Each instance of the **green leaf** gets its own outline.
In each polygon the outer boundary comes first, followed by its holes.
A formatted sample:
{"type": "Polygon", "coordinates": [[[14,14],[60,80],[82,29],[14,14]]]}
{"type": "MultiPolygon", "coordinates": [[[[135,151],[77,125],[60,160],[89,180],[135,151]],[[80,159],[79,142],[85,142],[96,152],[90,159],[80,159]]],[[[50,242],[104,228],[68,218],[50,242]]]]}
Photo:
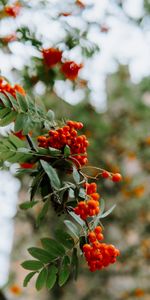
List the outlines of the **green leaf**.
{"type": "Polygon", "coordinates": [[[52,255],[47,251],[43,249],[35,247],[32,247],[28,249],[28,251],[33,257],[37,259],[43,263],[47,263],[46,264],[50,262],[55,259],[55,256],[52,255]]]}
{"type": "Polygon", "coordinates": [[[25,96],[24,96],[21,94],[17,92],[16,93],[16,98],[18,103],[21,110],[21,111],[26,112],[28,110],[28,106],[25,96]]]}
{"type": "Polygon", "coordinates": [[[42,166],[49,178],[52,186],[53,188],[58,189],[61,187],[61,184],[58,176],[57,173],[54,168],[45,161],[44,160],[40,160],[42,166]]]}
{"type": "Polygon", "coordinates": [[[79,234],[79,232],[77,226],[72,222],[68,220],[65,220],[64,222],[68,229],[72,232],[74,236],[78,238],[79,234]]]}
{"type": "Polygon", "coordinates": [[[56,257],[65,255],[65,250],[63,246],[57,241],[53,239],[46,238],[42,238],[44,239],[41,239],[42,245],[50,254],[56,257]]]}
{"type": "Polygon", "coordinates": [[[36,273],[37,272],[30,272],[25,278],[23,284],[24,287],[28,287],[27,286],[29,282],[36,273]]]}
{"type": "Polygon", "coordinates": [[[105,202],[103,198],[101,198],[100,203],[100,213],[101,215],[104,211],[105,207],[105,202]]]}
{"type": "Polygon", "coordinates": [[[0,93],[0,99],[3,103],[5,107],[7,107],[11,108],[11,104],[7,96],[6,96],[2,93],[0,93]]]}
{"type": "Polygon", "coordinates": [[[111,208],[104,213],[100,215],[100,219],[103,218],[104,218],[110,214],[111,214],[111,213],[114,209],[116,206],[116,204],[114,204],[111,208]]]}
{"type": "Polygon", "coordinates": [[[29,115],[26,117],[26,121],[23,128],[23,134],[26,135],[30,132],[34,125],[33,121],[29,115]]]}
{"type": "Polygon", "coordinates": [[[47,200],[44,204],[42,209],[39,214],[36,221],[37,226],[39,226],[41,222],[42,222],[48,211],[49,206],[50,202],[47,200]]]}
{"type": "Polygon", "coordinates": [[[33,202],[29,201],[27,201],[19,205],[20,209],[26,210],[33,207],[34,206],[39,202],[37,201],[31,201],[33,202]]]}
{"type": "Polygon", "coordinates": [[[51,265],[48,271],[47,281],[46,282],[46,286],[49,290],[53,288],[54,284],[55,284],[57,279],[57,275],[56,275],[58,271],[58,269],[53,265],[51,265]]]}
{"type": "Polygon", "coordinates": [[[9,141],[17,148],[22,148],[24,146],[24,142],[16,136],[13,134],[11,135],[9,135],[9,141]]]}
{"type": "Polygon", "coordinates": [[[73,174],[72,172],[74,180],[78,185],[80,182],[80,176],[78,171],[74,165],[73,167],[73,174]]]}
{"type": "Polygon", "coordinates": [[[16,118],[15,124],[14,131],[17,132],[23,129],[24,127],[25,122],[26,124],[26,120],[28,116],[22,113],[19,113],[16,118]]]}
{"type": "Polygon", "coordinates": [[[36,288],[38,291],[42,289],[42,287],[46,284],[47,276],[48,272],[46,268],[44,268],[39,274],[36,281],[36,288]]]}
{"type": "Polygon", "coordinates": [[[70,274],[70,270],[68,265],[69,263],[68,258],[69,257],[65,256],[62,262],[59,272],[59,277],[58,281],[59,285],[60,286],[64,285],[68,279],[70,274]]]}
{"type": "Polygon", "coordinates": [[[71,153],[70,150],[70,148],[67,144],[64,149],[64,155],[65,157],[69,157],[71,153]]]}
{"type": "Polygon", "coordinates": [[[47,148],[49,149],[49,153],[53,156],[57,156],[61,154],[61,151],[57,149],[51,147],[47,148]]]}
{"type": "Polygon", "coordinates": [[[11,112],[11,109],[9,108],[4,108],[0,109],[0,119],[3,119],[7,114],[11,112]]]}
{"type": "Polygon", "coordinates": [[[16,110],[18,110],[19,106],[16,100],[11,94],[6,92],[8,98],[12,105],[12,107],[16,110]]]}
{"type": "Polygon", "coordinates": [[[31,270],[36,270],[34,271],[41,269],[43,267],[43,263],[37,260],[28,260],[26,261],[25,261],[21,264],[24,269],[31,270]]]}
{"type": "Polygon", "coordinates": [[[56,239],[67,248],[70,249],[72,249],[74,245],[74,241],[72,237],[66,232],[62,230],[56,230],[55,233],[56,239]]]}
{"type": "Polygon", "coordinates": [[[69,213],[76,222],[82,227],[83,227],[85,223],[84,222],[80,217],[73,212],[70,211],[69,213]]]}
{"type": "Polygon", "coordinates": [[[9,124],[14,121],[15,121],[15,119],[17,115],[18,114],[14,111],[11,111],[11,112],[7,114],[4,118],[0,120],[0,126],[5,126],[9,124]]]}
{"type": "Polygon", "coordinates": [[[72,257],[71,264],[73,268],[73,272],[75,280],[77,279],[78,274],[79,260],[78,262],[77,250],[78,249],[74,248],[72,253],[72,257]]]}
{"type": "Polygon", "coordinates": [[[54,121],[55,117],[55,115],[53,111],[52,110],[48,110],[48,113],[47,111],[46,117],[47,117],[49,121],[54,121]]]}
{"type": "Polygon", "coordinates": [[[38,172],[36,176],[34,178],[32,182],[30,193],[30,199],[32,202],[32,200],[36,193],[40,185],[43,178],[44,174],[42,176],[42,171],[40,172],[38,172]]]}

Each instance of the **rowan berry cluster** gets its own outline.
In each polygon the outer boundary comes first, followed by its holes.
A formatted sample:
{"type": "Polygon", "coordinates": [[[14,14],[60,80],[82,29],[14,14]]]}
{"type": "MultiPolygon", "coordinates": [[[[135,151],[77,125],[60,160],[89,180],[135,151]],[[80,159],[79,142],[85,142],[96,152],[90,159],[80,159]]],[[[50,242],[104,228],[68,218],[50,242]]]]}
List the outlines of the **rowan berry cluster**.
{"type": "Polygon", "coordinates": [[[16,92],[18,92],[23,95],[25,95],[25,92],[23,88],[19,85],[17,84],[13,86],[15,87],[13,87],[7,82],[2,78],[0,78],[0,93],[4,93],[5,94],[6,92],[11,94],[12,96],[16,97],[16,92]]]}
{"type": "Polygon", "coordinates": [[[97,186],[95,183],[91,183],[91,184],[86,183],[85,186],[86,192],[88,199],[84,201],[80,201],[76,207],[75,206],[74,212],[78,215],[84,220],[88,219],[87,218],[87,217],[91,217],[97,215],[100,211],[100,209],[99,204],[100,206],[99,200],[100,196],[97,192],[97,186]]]}
{"type": "Polygon", "coordinates": [[[66,126],[63,127],[56,130],[50,130],[49,132],[49,136],[40,136],[38,137],[39,147],[47,148],[50,147],[63,150],[67,144],[70,148],[70,158],[77,166],[78,167],[85,165],[87,162],[87,153],[86,151],[89,144],[87,140],[85,135],[81,135],[79,136],[76,131],[82,129],[83,125],[81,122],[68,121],[66,126]]]}
{"type": "Polygon", "coordinates": [[[12,5],[4,7],[6,8],[4,9],[6,14],[11,17],[15,18],[19,15],[21,7],[20,3],[18,2],[16,2],[12,5]]]}
{"type": "Polygon", "coordinates": [[[89,243],[83,245],[83,252],[89,267],[90,271],[93,272],[97,270],[101,270],[103,268],[108,266],[108,265],[116,262],[116,257],[119,256],[120,252],[119,251],[115,246],[104,243],[101,243],[104,237],[103,238],[102,230],[101,226],[97,226],[94,230],[94,231],[89,232],[88,237],[88,239],[89,243]]]}
{"type": "Polygon", "coordinates": [[[48,48],[42,50],[42,54],[44,61],[45,65],[49,68],[51,68],[55,66],[56,64],[61,63],[61,67],[60,70],[65,76],[67,78],[73,81],[74,80],[77,78],[79,71],[83,66],[82,64],[78,64],[73,61],[69,61],[63,62],[62,59],[62,51],[56,48],[48,48]]]}

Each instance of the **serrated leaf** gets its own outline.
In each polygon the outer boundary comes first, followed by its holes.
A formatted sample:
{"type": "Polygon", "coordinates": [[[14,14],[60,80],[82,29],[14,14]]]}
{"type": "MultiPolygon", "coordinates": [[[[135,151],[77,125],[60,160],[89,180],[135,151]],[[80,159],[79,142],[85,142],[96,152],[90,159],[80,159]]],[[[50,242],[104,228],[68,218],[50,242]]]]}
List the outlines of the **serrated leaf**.
{"type": "Polygon", "coordinates": [[[67,262],[66,263],[66,258],[65,256],[60,267],[59,273],[59,277],[58,281],[59,285],[60,286],[64,285],[67,281],[69,277],[70,273],[70,269],[67,262]]]}
{"type": "Polygon", "coordinates": [[[37,260],[28,260],[26,261],[25,261],[21,264],[24,269],[36,271],[42,268],[43,267],[43,263],[37,260]]]}
{"type": "Polygon", "coordinates": [[[35,247],[32,247],[28,249],[28,251],[30,254],[31,255],[35,258],[42,262],[42,263],[46,263],[46,264],[51,262],[51,261],[55,259],[55,256],[52,255],[47,251],[43,249],[35,247]]]}
{"type": "Polygon", "coordinates": [[[42,245],[50,254],[56,257],[62,256],[65,255],[65,250],[63,246],[57,241],[53,239],[47,238],[43,238],[42,240],[41,238],[42,245]]]}
{"type": "Polygon", "coordinates": [[[33,202],[29,201],[27,201],[19,205],[20,209],[26,210],[33,207],[34,206],[39,202],[37,201],[31,201],[33,202]]]}
{"type": "Polygon", "coordinates": [[[74,245],[74,241],[72,237],[66,232],[62,230],[56,230],[55,233],[56,239],[62,244],[69,249],[72,249],[74,245]]]}
{"type": "Polygon", "coordinates": [[[21,110],[21,111],[26,112],[28,110],[28,106],[25,96],[24,96],[21,94],[17,92],[16,93],[16,98],[18,103],[21,110]]]}
{"type": "Polygon", "coordinates": [[[40,160],[42,166],[49,178],[52,186],[53,188],[58,189],[62,186],[61,185],[59,178],[55,169],[45,161],[44,160],[40,160]]]}
{"type": "Polygon", "coordinates": [[[36,273],[37,272],[30,272],[25,278],[23,284],[24,287],[28,287],[27,286],[29,282],[36,273]]]}
{"type": "Polygon", "coordinates": [[[30,132],[34,125],[33,121],[29,115],[28,115],[26,119],[26,121],[23,128],[23,134],[26,135],[30,132]]]}
{"type": "Polygon", "coordinates": [[[59,270],[55,267],[57,266],[52,265],[52,267],[51,265],[48,271],[48,274],[46,284],[46,286],[49,290],[53,288],[54,284],[55,284],[57,279],[57,275],[56,275],[58,271],[59,270]]]}
{"type": "Polygon", "coordinates": [[[116,206],[116,204],[114,204],[111,208],[104,213],[100,215],[100,219],[103,218],[104,218],[110,214],[111,214],[111,213],[114,209],[116,206]]]}
{"type": "Polygon", "coordinates": [[[38,291],[42,289],[42,287],[46,284],[47,276],[48,272],[46,268],[44,268],[39,274],[36,280],[36,288],[38,291]]]}
{"type": "Polygon", "coordinates": [[[73,168],[73,174],[72,172],[74,180],[78,185],[80,182],[80,176],[78,172],[78,171],[74,165],[73,168]]]}
{"type": "Polygon", "coordinates": [[[13,122],[15,119],[17,115],[18,114],[14,111],[11,111],[11,112],[7,114],[4,118],[0,120],[0,126],[5,126],[13,122]]]}
{"type": "Polygon", "coordinates": [[[79,232],[77,226],[72,222],[68,220],[65,220],[64,222],[68,229],[72,232],[74,236],[78,238],[79,232]]]}

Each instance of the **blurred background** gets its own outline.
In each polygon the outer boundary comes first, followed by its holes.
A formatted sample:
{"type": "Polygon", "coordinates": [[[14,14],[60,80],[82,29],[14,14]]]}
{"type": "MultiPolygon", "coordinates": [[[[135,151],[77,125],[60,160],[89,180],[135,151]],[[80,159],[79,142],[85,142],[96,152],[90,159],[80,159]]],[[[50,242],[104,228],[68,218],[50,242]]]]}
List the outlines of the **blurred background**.
{"type": "MultiPolygon", "coordinates": [[[[54,110],[57,118],[63,118],[77,120],[84,123],[84,132],[91,143],[88,151],[90,164],[107,169],[112,172],[120,172],[123,176],[123,182],[119,186],[105,180],[99,182],[99,190],[105,200],[108,209],[117,201],[117,207],[104,223],[106,240],[116,245],[121,251],[121,256],[116,264],[100,272],[90,273],[87,268],[86,263],[81,258],[79,278],[76,282],[71,280],[62,288],[56,287],[50,292],[36,292],[33,287],[34,283],[30,283],[27,289],[22,288],[22,281],[27,272],[21,268],[20,263],[28,257],[26,249],[32,245],[38,245],[39,236],[51,233],[57,222],[54,213],[50,212],[47,221],[39,231],[35,226],[35,217],[39,213],[36,209],[26,214],[17,208],[19,201],[28,200],[28,192],[29,178],[25,176],[18,178],[15,171],[19,166],[6,164],[5,170],[0,171],[0,232],[1,236],[0,245],[0,285],[1,291],[0,300],[18,299],[22,300],[53,299],[69,300],[73,299],[84,300],[120,300],[124,299],[133,300],[139,299],[146,300],[150,299],[150,200],[150,85],[150,0],[101,0],[86,0],[80,1],[70,0],[62,1],[56,0],[42,1],[38,0],[26,1],[20,1],[21,9],[16,18],[6,16],[3,12],[5,5],[14,5],[14,1],[5,1],[0,1],[0,76],[4,76],[12,83],[18,83],[24,86],[27,92],[49,108],[54,110]],[[41,48],[57,47],[63,51],[63,60],[72,60],[83,65],[78,80],[74,82],[64,78],[57,68],[47,71],[42,60],[41,48]]],[[[1,137],[10,131],[10,126],[0,129],[1,137]]]]}

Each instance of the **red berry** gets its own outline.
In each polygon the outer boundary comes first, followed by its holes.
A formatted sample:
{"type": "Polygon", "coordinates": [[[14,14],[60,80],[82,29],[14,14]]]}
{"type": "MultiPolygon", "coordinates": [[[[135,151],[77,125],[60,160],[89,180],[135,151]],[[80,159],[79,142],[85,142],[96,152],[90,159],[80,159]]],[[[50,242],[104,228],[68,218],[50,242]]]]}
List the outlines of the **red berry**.
{"type": "Polygon", "coordinates": [[[120,173],[116,173],[112,175],[112,181],[114,182],[118,182],[122,180],[122,177],[120,173]]]}

